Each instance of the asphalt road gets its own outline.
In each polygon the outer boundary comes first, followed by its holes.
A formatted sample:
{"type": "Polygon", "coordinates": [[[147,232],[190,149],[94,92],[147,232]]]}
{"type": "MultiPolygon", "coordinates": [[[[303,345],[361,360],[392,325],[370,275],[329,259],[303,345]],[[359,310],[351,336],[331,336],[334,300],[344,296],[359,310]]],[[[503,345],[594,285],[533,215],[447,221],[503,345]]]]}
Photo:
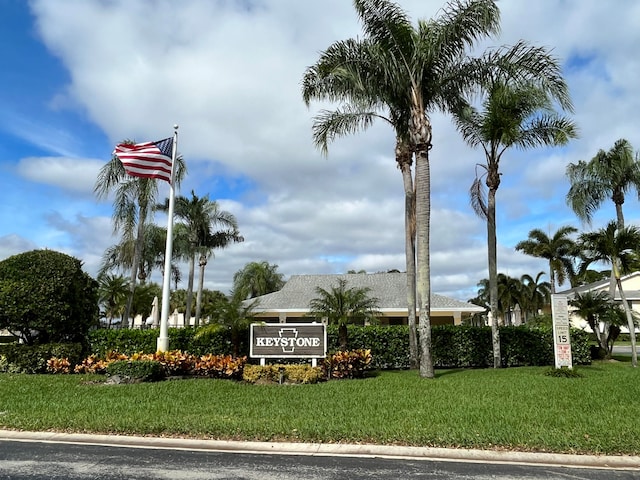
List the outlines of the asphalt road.
{"type": "Polygon", "coordinates": [[[406,478],[437,480],[508,480],[517,479],[540,480],[594,480],[598,479],[617,480],[640,479],[640,470],[626,470],[583,468],[570,468],[559,466],[504,464],[416,459],[399,459],[343,456],[267,454],[197,451],[176,449],[115,446],[32,441],[0,440],[0,479],[48,480],[53,479],[78,480],[121,480],[125,479],[148,480],[188,480],[213,479],[236,480],[358,480],[372,479],[391,480],[406,478]]]}

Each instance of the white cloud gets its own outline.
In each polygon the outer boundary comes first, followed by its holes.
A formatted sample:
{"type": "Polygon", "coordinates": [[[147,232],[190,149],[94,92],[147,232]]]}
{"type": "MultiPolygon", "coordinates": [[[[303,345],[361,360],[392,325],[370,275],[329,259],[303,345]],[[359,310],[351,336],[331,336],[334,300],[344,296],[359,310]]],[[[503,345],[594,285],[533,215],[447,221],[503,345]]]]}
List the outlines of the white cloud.
{"type": "Polygon", "coordinates": [[[31,181],[59,187],[65,190],[85,194],[92,194],[97,175],[100,168],[104,165],[104,161],[62,157],[30,157],[21,159],[18,163],[17,172],[23,177],[31,181]]]}
{"type": "MultiPolygon", "coordinates": [[[[370,271],[404,270],[403,182],[393,160],[394,135],[387,125],[377,124],[368,132],[335,141],[326,159],[314,148],[311,136],[312,118],[321,105],[304,106],[300,93],[303,72],[332,41],[362,35],[352,4],[341,0],[226,2],[119,1],[103,2],[37,0],[31,3],[41,38],[69,70],[70,84],[61,85],[49,104],[56,109],[72,111],[91,120],[113,143],[126,137],[140,141],[169,137],[173,123],[180,124],[179,149],[190,166],[191,175],[182,188],[218,199],[221,189],[228,198],[220,198],[222,207],[237,216],[245,242],[218,252],[207,267],[206,286],[227,291],[233,274],[248,261],[263,260],[278,264],[285,275],[366,269],[370,271]],[[238,182],[237,190],[221,186],[238,182]]],[[[554,48],[554,53],[564,60],[582,137],[565,148],[533,152],[510,152],[501,165],[503,176],[498,194],[499,270],[510,274],[537,273],[539,263],[514,252],[512,246],[532,229],[571,218],[563,199],[567,188],[564,170],[567,163],[590,158],[601,148],[608,148],[621,136],[640,146],[636,117],[640,102],[637,79],[640,64],[636,51],[640,36],[638,4],[619,2],[615,8],[598,1],[565,2],[558,0],[536,3],[505,0],[499,2],[503,17],[502,36],[484,43],[493,47],[523,39],[554,48]]],[[[471,297],[478,280],[486,277],[486,226],[470,210],[468,194],[476,163],[485,161],[482,151],[467,148],[446,116],[433,114],[434,146],[431,155],[433,213],[431,223],[433,289],[462,298],[471,297]]],[[[62,158],[24,158],[17,171],[28,180],[58,187],[65,191],[87,194],[92,189],[99,161],[74,159],[72,140],[56,146],[52,132],[32,141],[50,148],[62,158]]],[[[48,217],[52,237],[62,237],[68,248],[93,266],[110,239],[108,220],[81,203],[75,216],[72,205],[48,217]]],[[[400,1],[414,19],[431,17],[441,5],[417,0],[400,1]]]]}

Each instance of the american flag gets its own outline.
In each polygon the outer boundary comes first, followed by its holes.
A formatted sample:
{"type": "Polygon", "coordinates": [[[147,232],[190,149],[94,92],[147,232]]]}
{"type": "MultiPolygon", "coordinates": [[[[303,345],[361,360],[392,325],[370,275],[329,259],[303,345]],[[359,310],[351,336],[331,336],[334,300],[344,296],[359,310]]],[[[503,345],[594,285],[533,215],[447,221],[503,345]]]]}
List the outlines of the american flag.
{"type": "Polygon", "coordinates": [[[119,158],[128,174],[136,177],[151,178],[155,178],[171,182],[172,154],[173,138],[171,137],[162,140],[137,144],[118,144],[115,148],[113,154],[119,158]]]}

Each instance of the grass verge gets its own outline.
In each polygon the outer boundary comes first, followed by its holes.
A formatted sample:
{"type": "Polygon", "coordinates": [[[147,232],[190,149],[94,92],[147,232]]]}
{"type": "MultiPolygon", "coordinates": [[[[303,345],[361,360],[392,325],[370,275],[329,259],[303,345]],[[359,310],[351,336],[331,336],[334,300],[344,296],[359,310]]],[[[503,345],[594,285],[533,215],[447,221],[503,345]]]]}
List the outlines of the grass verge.
{"type": "Polygon", "coordinates": [[[251,385],[232,381],[199,379],[128,385],[102,385],[103,377],[82,375],[24,375],[0,374],[0,428],[147,435],[159,435],[243,440],[365,443],[580,453],[640,454],[640,438],[635,421],[640,417],[640,372],[626,363],[598,362],[588,367],[579,367],[582,378],[559,378],[543,375],[547,368],[535,367],[492,370],[439,370],[435,381],[421,379],[415,371],[382,372],[364,380],[335,381],[314,385],[251,385]]]}

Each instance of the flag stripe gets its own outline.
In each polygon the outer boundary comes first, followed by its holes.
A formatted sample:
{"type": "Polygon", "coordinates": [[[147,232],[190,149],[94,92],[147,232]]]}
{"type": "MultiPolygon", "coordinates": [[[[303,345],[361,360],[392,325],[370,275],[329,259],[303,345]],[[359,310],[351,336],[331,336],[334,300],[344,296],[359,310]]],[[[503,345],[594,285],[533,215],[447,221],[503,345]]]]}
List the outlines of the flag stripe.
{"type": "Polygon", "coordinates": [[[133,145],[129,144],[118,144],[115,148],[113,154],[119,158],[128,174],[132,176],[147,178],[155,178],[171,182],[172,151],[173,141],[173,137],[154,142],[147,142],[133,145]]]}

